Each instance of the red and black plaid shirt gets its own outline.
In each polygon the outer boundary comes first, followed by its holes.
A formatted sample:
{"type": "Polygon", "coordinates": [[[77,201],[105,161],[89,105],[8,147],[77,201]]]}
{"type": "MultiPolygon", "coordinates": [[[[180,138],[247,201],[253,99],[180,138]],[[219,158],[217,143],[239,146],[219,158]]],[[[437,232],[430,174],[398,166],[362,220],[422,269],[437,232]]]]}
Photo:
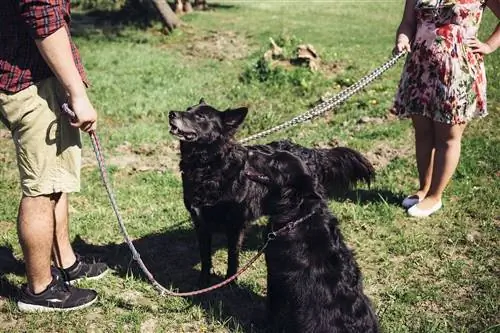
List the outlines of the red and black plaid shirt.
{"type": "MultiPolygon", "coordinates": [[[[16,92],[22,90],[39,81],[54,75],[42,57],[37,48],[34,39],[39,39],[47,37],[62,27],[66,28],[69,35],[70,11],[70,0],[0,0],[0,91],[16,92]]],[[[71,46],[75,63],[79,71],[83,81],[87,83],[86,77],[80,57],[75,45],[71,41],[71,46]]]]}

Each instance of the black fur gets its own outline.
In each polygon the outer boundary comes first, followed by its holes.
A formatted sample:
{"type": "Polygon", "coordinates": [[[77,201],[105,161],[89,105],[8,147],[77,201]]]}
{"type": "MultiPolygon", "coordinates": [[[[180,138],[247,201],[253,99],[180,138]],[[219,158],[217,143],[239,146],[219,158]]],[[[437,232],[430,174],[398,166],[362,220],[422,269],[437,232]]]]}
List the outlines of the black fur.
{"type": "Polygon", "coordinates": [[[333,189],[346,190],[358,181],[370,182],[374,176],[373,166],[360,154],[348,148],[318,149],[308,149],[287,141],[274,142],[267,145],[243,146],[235,141],[233,136],[247,114],[247,108],[230,109],[222,113],[202,100],[199,104],[189,108],[184,112],[169,112],[170,132],[181,140],[180,150],[181,156],[180,168],[182,172],[184,203],[190,213],[197,232],[202,266],[200,277],[200,286],[208,285],[211,267],[211,232],[223,232],[227,235],[228,249],[228,262],[227,277],[236,273],[238,266],[238,254],[243,238],[244,231],[249,222],[267,214],[264,205],[268,191],[265,186],[251,181],[244,176],[243,171],[248,151],[272,152],[278,149],[290,151],[299,156],[307,163],[311,173],[317,176],[319,186],[318,191],[325,195],[331,193],[333,189]]]}
{"type": "Polygon", "coordinates": [[[290,153],[281,151],[270,154],[250,151],[245,173],[253,180],[268,187],[269,191],[268,201],[270,213],[269,225],[271,230],[277,231],[286,226],[288,228],[269,243],[265,253],[268,272],[267,284],[268,309],[271,332],[288,333],[349,333],[371,333],[379,331],[377,321],[369,300],[363,293],[361,274],[352,252],[346,245],[339,229],[337,219],[331,214],[323,197],[317,193],[315,181],[302,161],[290,153]]]}

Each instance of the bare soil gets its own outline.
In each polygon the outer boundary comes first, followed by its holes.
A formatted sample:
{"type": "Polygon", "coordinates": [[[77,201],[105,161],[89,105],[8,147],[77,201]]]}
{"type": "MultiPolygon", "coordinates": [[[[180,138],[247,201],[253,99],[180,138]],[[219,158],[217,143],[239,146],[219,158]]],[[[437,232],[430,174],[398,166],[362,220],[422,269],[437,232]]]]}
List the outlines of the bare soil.
{"type": "MultiPolygon", "coordinates": [[[[178,165],[180,160],[179,153],[179,143],[175,140],[174,142],[155,144],[145,144],[138,146],[133,146],[127,142],[118,147],[111,153],[109,153],[109,157],[105,156],[105,161],[108,166],[113,166],[121,169],[125,169],[131,172],[136,172],[155,171],[163,173],[168,171],[175,174],[180,177],[178,165]]],[[[93,167],[97,165],[93,152],[88,150],[84,150],[82,167],[93,167]]]]}
{"type": "Polygon", "coordinates": [[[232,31],[212,31],[207,35],[199,36],[194,34],[191,40],[184,44],[180,50],[185,55],[195,58],[203,58],[216,59],[221,61],[226,60],[234,60],[246,58],[249,55],[250,49],[248,44],[246,38],[232,31]]]}

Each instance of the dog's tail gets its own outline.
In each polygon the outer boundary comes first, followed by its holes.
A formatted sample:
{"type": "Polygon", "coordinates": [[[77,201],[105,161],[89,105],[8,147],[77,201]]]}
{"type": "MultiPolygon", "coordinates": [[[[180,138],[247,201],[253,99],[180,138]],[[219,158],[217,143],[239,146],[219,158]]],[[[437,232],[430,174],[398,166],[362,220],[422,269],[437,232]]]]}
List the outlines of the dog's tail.
{"type": "Polygon", "coordinates": [[[351,189],[359,182],[364,182],[369,185],[375,178],[375,171],[373,165],[360,153],[352,149],[345,147],[337,147],[330,149],[323,149],[319,154],[322,161],[318,161],[317,165],[320,169],[318,173],[319,179],[329,196],[342,194],[351,189]]]}

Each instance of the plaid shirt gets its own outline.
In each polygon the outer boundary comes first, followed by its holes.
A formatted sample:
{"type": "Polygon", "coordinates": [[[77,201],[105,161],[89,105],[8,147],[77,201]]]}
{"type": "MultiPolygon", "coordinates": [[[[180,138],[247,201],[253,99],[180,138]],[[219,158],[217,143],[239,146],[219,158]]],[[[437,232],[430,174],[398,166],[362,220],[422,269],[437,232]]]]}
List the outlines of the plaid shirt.
{"type": "MultiPolygon", "coordinates": [[[[47,37],[62,27],[66,28],[69,36],[70,10],[70,0],[0,0],[0,91],[15,92],[22,90],[39,81],[54,75],[42,57],[37,48],[34,39],[39,39],[47,37]]],[[[70,38],[73,57],[76,65],[84,82],[88,83],[83,67],[78,51],[70,38]]]]}

